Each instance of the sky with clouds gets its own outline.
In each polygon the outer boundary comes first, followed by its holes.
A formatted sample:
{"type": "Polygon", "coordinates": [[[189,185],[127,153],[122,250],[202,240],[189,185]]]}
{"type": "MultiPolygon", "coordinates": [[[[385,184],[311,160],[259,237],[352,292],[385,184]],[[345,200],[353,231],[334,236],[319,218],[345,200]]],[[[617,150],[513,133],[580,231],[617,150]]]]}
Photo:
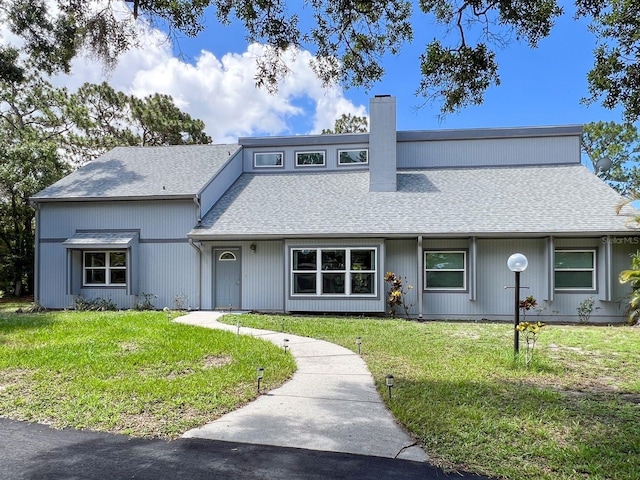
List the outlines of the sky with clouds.
{"type": "MultiPolygon", "coordinates": [[[[335,119],[343,113],[367,115],[369,98],[376,94],[391,94],[398,98],[398,128],[404,130],[579,124],[600,120],[620,120],[620,112],[604,110],[597,105],[586,107],[579,100],[588,94],[586,76],[591,64],[595,39],[587,30],[587,23],[574,21],[569,13],[558,22],[550,38],[542,40],[538,49],[532,50],[525,45],[514,43],[498,53],[502,85],[488,90],[484,104],[443,118],[438,115],[438,105],[425,105],[414,94],[419,82],[418,58],[434,28],[417,14],[416,41],[409,45],[397,56],[385,58],[386,77],[369,91],[361,89],[324,88],[309,67],[310,52],[304,50],[289,56],[287,62],[291,73],[281,84],[277,96],[255,87],[255,58],[261,54],[263,46],[246,43],[242,29],[237,25],[223,27],[216,21],[214,12],[210,12],[205,21],[208,28],[196,39],[180,38],[172,45],[164,32],[144,26],[141,46],[124,54],[115,69],[108,74],[97,64],[85,58],[75,59],[71,75],[56,78],[56,83],[74,89],[85,82],[99,83],[105,80],[115,88],[126,93],[144,96],[158,92],[171,95],[180,108],[205,122],[207,133],[218,143],[234,142],[241,136],[284,135],[318,133],[324,128],[332,127],[335,119]]],[[[12,40],[6,31],[0,30],[0,37],[5,41],[12,40]]]]}

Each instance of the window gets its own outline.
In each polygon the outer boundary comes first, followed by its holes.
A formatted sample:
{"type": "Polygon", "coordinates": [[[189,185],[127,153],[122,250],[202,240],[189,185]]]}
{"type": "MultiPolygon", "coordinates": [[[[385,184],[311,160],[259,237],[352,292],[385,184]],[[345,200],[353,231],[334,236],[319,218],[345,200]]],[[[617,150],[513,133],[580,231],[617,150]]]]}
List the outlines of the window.
{"type": "Polygon", "coordinates": [[[83,255],[83,268],[84,272],[83,279],[83,285],[88,286],[107,286],[111,285],[126,286],[127,255],[125,250],[117,251],[85,251],[83,255]]]}
{"type": "Polygon", "coordinates": [[[291,274],[293,295],[328,296],[376,296],[376,248],[368,248],[354,247],[352,248],[328,248],[292,249],[292,261],[291,274]]]}
{"type": "Polygon", "coordinates": [[[254,153],[254,166],[259,168],[262,167],[283,167],[284,153],[282,152],[267,152],[263,153],[254,153]]]}
{"type": "Polygon", "coordinates": [[[338,165],[363,164],[368,164],[368,149],[355,149],[353,150],[338,150],[338,165]]]}
{"type": "Polygon", "coordinates": [[[466,251],[425,251],[425,290],[466,290],[466,251]]]}
{"type": "Polygon", "coordinates": [[[314,151],[312,152],[296,152],[296,166],[325,166],[325,151],[314,151]]]}
{"type": "Polygon", "coordinates": [[[221,254],[220,255],[218,259],[220,261],[236,261],[236,256],[233,252],[227,251],[226,251],[221,254]]]}
{"type": "Polygon", "coordinates": [[[596,250],[556,250],[554,254],[554,284],[556,290],[596,290],[596,275],[595,260],[596,250]]]}

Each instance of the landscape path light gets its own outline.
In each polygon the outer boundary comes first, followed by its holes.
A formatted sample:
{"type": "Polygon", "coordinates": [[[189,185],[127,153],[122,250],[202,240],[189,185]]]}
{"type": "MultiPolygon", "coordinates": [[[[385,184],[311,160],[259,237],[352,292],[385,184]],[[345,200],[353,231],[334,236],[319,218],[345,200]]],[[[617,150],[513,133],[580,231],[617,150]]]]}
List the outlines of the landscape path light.
{"type": "Polygon", "coordinates": [[[391,400],[392,396],[392,389],[394,385],[394,376],[389,374],[386,377],[386,386],[388,387],[389,397],[391,400]]]}
{"type": "Polygon", "coordinates": [[[289,340],[288,338],[284,338],[283,343],[284,352],[286,353],[289,346],[289,340]]]}
{"type": "Polygon", "coordinates": [[[262,380],[264,376],[264,368],[262,367],[258,367],[257,370],[257,390],[259,394],[260,392],[260,385],[262,380]]]}
{"type": "Polygon", "coordinates": [[[518,328],[519,322],[520,298],[520,273],[526,270],[528,263],[526,256],[520,253],[515,253],[508,258],[507,265],[510,270],[515,273],[515,296],[514,309],[515,307],[514,316],[514,355],[517,356],[519,352],[519,332],[518,328]]]}
{"type": "Polygon", "coordinates": [[[361,348],[362,340],[360,336],[357,336],[356,339],[356,341],[358,353],[360,356],[361,350],[361,348]]]}

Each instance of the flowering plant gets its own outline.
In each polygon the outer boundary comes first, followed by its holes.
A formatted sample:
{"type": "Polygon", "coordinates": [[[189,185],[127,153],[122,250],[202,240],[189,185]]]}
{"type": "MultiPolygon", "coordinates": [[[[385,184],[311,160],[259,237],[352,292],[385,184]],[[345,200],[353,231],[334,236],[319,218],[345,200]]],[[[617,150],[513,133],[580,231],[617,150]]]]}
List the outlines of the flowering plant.
{"type": "MultiPolygon", "coordinates": [[[[409,317],[409,311],[414,304],[407,304],[406,296],[409,290],[413,289],[412,285],[403,286],[403,279],[399,276],[392,272],[387,272],[385,276],[385,280],[390,286],[387,302],[390,308],[389,312],[391,316],[396,316],[396,308],[401,307],[404,311],[406,316],[409,317]]],[[[406,281],[405,277],[404,281],[406,281]]]]}
{"type": "Polygon", "coordinates": [[[525,321],[519,323],[516,328],[524,335],[526,341],[525,364],[528,368],[532,360],[535,346],[537,339],[538,334],[545,325],[543,322],[529,322],[525,321]]]}

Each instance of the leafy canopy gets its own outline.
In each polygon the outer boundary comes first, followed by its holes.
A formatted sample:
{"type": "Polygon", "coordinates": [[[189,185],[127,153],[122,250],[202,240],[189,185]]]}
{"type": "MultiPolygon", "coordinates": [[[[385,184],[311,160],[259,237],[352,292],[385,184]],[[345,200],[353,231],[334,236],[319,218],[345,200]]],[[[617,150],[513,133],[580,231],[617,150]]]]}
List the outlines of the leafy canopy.
{"type": "Polygon", "coordinates": [[[622,195],[629,196],[640,191],[640,170],[638,163],[640,148],[640,136],[635,125],[601,121],[587,124],[583,127],[582,148],[591,161],[597,175],[622,195]],[[611,167],[607,169],[599,169],[596,164],[602,158],[608,158],[611,162],[611,167]]]}
{"type": "Polygon", "coordinates": [[[204,122],[189,116],[175,106],[171,97],[157,94],[141,99],[118,92],[106,84],[97,85],[85,84],[76,92],[71,94],[65,88],[57,88],[41,77],[41,72],[28,63],[17,64],[19,74],[10,79],[0,79],[0,290],[10,291],[18,296],[25,290],[33,292],[34,234],[34,211],[29,202],[29,198],[70,172],[72,168],[88,161],[118,145],[160,145],[202,143],[210,143],[211,139],[204,131],[204,122]]]}
{"type": "MultiPolygon", "coordinates": [[[[282,0],[34,0],[2,0],[0,16],[13,32],[24,40],[26,53],[33,57],[39,68],[46,72],[69,71],[72,58],[80,53],[96,56],[108,67],[113,66],[119,55],[139,42],[139,18],[169,30],[169,35],[180,34],[195,36],[205,28],[204,15],[206,9],[214,13],[222,26],[237,21],[244,26],[247,41],[263,43],[269,47],[258,62],[256,83],[273,92],[288,71],[282,55],[287,49],[308,48],[316,54],[311,67],[325,84],[340,82],[345,86],[369,88],[385,74],[384,63],[387,55],[398,55],[405,44],[414,41],[414,31],[431,40],[427,41],[417,62],[422,76],[415,92],[427,101],[439,101],[441,113],[450,113],[470,105],[482,103],[486,89],[501,84],[496,52],[515,39],[535,48],[541,40],[551,34],[555,21],[565,13],[560,1],[550,0],[311,0],[304,2],[288,2],[282,0]]],[[[588,18],[598,44],[594,52],[594,68],[588,73],[589,97],[587,103],[601,100],[607,108],[623,107],[627,121],[634,122],[640,114],[640,2],[625,0],[575,0],[576,18],[588,18]]],[[[19,76],[11,51],[0,50],[0,77],[19,76]]]]}
{"type": "Polygon", "coordinates": [[[356,115],[350,114],[343,114],[335,120],[333,129],[323,129],[321,133],[324,134],[357,133],[364,133],[368,132],[368,122],[367,117],[363,116],[361,117],[356,115]]]}

